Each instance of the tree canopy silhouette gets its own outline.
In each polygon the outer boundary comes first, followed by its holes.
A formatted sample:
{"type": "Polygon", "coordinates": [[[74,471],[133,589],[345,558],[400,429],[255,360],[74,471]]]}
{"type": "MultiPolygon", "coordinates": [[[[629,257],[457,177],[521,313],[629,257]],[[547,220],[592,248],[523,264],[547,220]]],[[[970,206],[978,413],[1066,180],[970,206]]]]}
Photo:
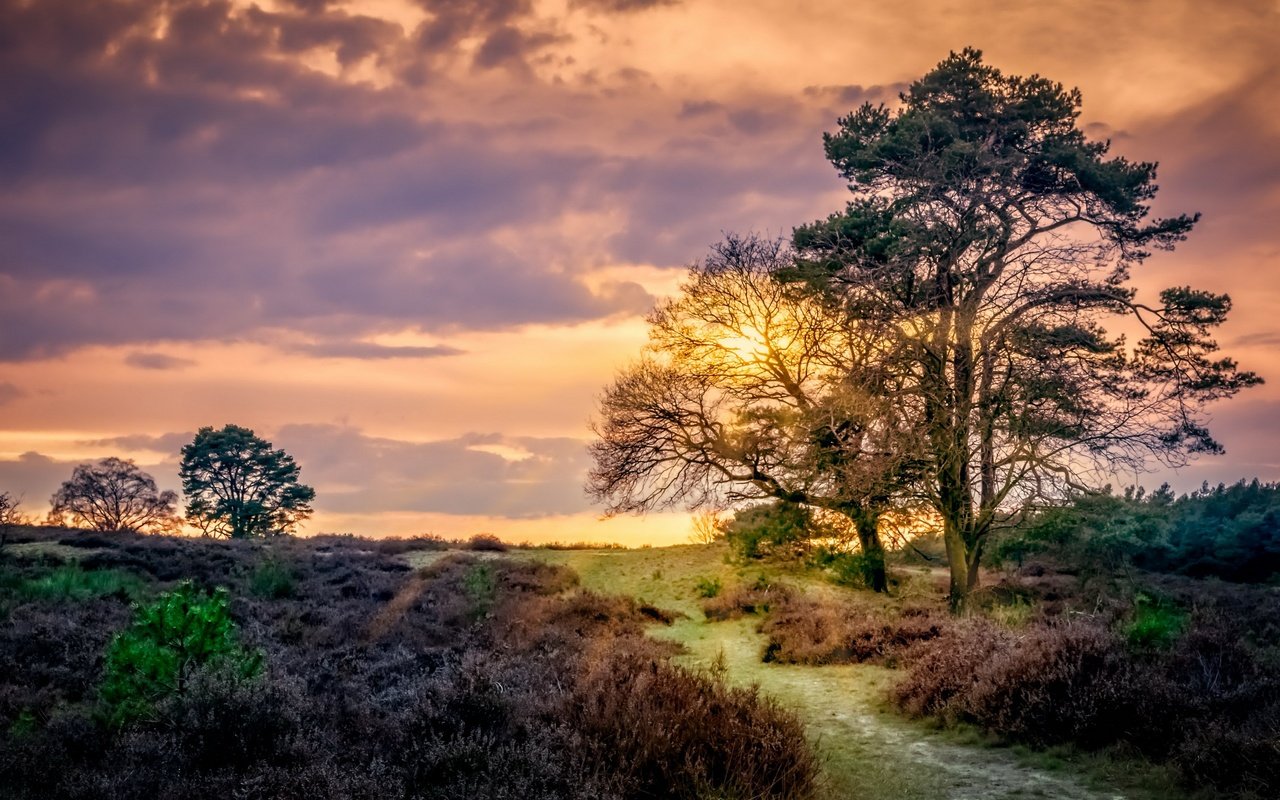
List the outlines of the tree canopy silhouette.
{"type": "Polygon", "coordinates": [[[247,538],[289,533],[311,514],[315,490],[298,482],[300,469],[291,456],[255,435],[251,429],[227,424],[223,429],[201,428],[191,443],[183,447],[180,475],[187,502],[186,513],[190,523],[200,528],[206,535],[228,538],[247,538]]]}
{"type": "Polygon", "coordinates": [[[616,513],[679,505],[690,507],[766,499],[830,511],[845,517],[854,527],[867,561],[867,585],[882,591],[887,585],[877,521],[891,499],[898,496],[914,457],[916,434],[895,409],[893,377],[881,370],[883,335],[872,326],[854,321],[822,297],[776,278],[795,264],[791,250],[776,241],[730,236],[691,270],[677,297],[659,306],[649,317],[650,343],[645,357],[616,377],[601,399],[588,490],[616,513]]]}
{"type": "Polygon", "coordinates": [[[926,441],[920,493],[943,520],[953,602],[959,605],[978,580],[978,562],[990,533],[1031,503],[1100,484],[1117,469],[1143,470],[1153,459],[1176,466],[1195,454],[1222,452],[1206,426],[1204,405],[1262,381],[1216,353],[1212,331],[1224,321],[1231,306],[1229,296],[1185,287],[1166,288],[1155,302],[1143,302],[1129,283],[1131,271],[1157,249],[1170,249],[1191,231],[1199,215],[1150,218],[1157,165],[1108,156],[1109,142],[1088,140],[1077,126],[1081,94],[1039,76],[1013,77],[985,64],[979,51],[968,49],[951,55],[905,91],[897,109],[867,104],[839,121],[839,130],[824,136],[826,154],[854,195],[845,211],[797,229],[792,240],[801,257],[794,276],[842,304],[851,318],[870,323],[893,338],[884,367],[899,377],[897,401],[918,422],[926,441]],[[1120,320],[1141,333],[1132,346],[1106,326],[1120,320]]]}
{"type": "Polygon", "coordinates": [[[62,484],[52,497],[49,518],[52,523],[84,526],[101,531],[164,532],[175,530],[181,524],[176,515],[177,494],[172,491],[159,491],[153,477],[137,467],[133,461],[110,457],[96,462],[81,464],[74,468],[71,478],[62,484]]]}

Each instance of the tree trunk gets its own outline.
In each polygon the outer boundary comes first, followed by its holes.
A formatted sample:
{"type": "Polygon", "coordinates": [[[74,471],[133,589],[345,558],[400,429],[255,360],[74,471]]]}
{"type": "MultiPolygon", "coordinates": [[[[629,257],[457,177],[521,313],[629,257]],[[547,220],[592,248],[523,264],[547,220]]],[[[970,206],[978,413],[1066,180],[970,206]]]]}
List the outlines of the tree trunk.
{"type": "Polygon", "coordinates": [[[885,552],[878,533],[878,525],[879,513],[873,512],[861,511],[853,515],[859,541],[864,559],[863,574],[866,585],[874,591],[883,593],[888,591],[887,573],[885,563],[885,552]]]}
{"type": "Polygon", "coordinates": [[[944,518],[944,541],[950,572],[950,582],[948,599],[950,608],[953,613],[964,612],[973,578],[970,568],[970,562],[962,530],[950,516],[944,518]]]}

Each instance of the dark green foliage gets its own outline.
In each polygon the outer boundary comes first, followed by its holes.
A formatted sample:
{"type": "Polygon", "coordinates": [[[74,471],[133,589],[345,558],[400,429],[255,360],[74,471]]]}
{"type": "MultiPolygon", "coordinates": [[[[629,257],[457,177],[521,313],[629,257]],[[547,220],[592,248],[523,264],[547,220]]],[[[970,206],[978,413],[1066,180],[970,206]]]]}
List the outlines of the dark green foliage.
{"type": "Polygon", "coordinates": [[[1133,617],[1123,628],[1124,635],[1131,646],[1140,648],[1166,649],[1174,644],[1188,626],[1189,617],[1187,613],[1166,600],[1139,593],[1135,599],[1133,617]]]}
{"type": "Polygon", "coordinates": [[[248,538],[288,533],[312,512],[310,504],[316,495],[313,489],[298,482],[300,470],[293,458],[243,427],[228,425],[217,431],[210,427],[201,428],[191,443],[183,447],[180,475],[187,500],[187,520],[211,536],[226,538],[248,538]]]}
{"type": "Polygon", "coordinates": [[[288,563],[282,559],[269,555],[254,567],[249,580],[250,591],[257,596],[276,599],[294,597],[296,590],[296,578],[288,563]]]}
{"type": "Polygon", "coordinates": [[[493,569],[485,563],[476,563],[467,568],[463,580],[463,586],[466,597],[470,603],[474,614],[480,616],[486,614],[492,607],[497,589],[493,569]]]}
{"type": "Polygon", "coordinates": [[[822,546],[816,549],[811,557],[811,563],[820,568],[828,571],[831,577],[837,584],[854,587],[873,588],[877,576],[884,575],[885,567],[884,550],[878,550],[870,553],[822,546]]]}
{"type": "Polygon", "coordinates": [[[698,577],[695,582],[695,591],[699,598],[709,599],[717,597],[721,592],[723,588],[722,581],[717,577],[698,577]]]}
{"type": "Polygon", "coordinates": [[[152,603],[136,607],[133,624],[114,638],[106,655],[101,695],[108,718],[115,724],[156,717],[158,704],[171,697],[184,695],[197,672],[204,671],[239,680],[254,678],[262,669],[262,655],[240,647],[235,624],[229,615],[229,594],[222,587],[207,595],[189,581],[183,581],[175,590],[163,594],[152,603]]]}
{"type": "Polygon", "coordinates": [[[1165,486],[1151,494],[1130,490],[1123,495],[1104,493],[1079,496],[1068,505],[1043,511],[1000,540],[993,552],[997,560],[1021,562],[1030,555],[1045,554],[1077,565],[1084,570],[1130,565],[1154,571],[1179,573],[1197,577],[1215,576],[1234,581],[1255,582],[1267,581],[1280,572],[1280,485],[1254,481],[1208,487],[1176,498],[1165,486]]]}
{"type": "Polygon", "coordinates": [[[726,538],[737,555],[745,559],[757,559],[769,556],[795,556],[812,535],[812,513],[808,507],[782,501],[774,501],[748,507],[738,511],[726,528],[726,538]]]}

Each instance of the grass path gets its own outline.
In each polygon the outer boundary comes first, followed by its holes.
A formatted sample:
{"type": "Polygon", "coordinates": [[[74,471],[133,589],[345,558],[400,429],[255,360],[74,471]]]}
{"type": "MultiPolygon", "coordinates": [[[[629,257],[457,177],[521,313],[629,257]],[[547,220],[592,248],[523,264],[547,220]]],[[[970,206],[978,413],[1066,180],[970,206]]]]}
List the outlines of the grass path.
{"type": "MultiPolygon", "coordinates": [[[[801,716],[826,765],[823,796],[831,800],[953,800],[1055,798],[1066,800],[1109,800],[1126,796],[1098,786],[1051,759],[1024,757],[1009,749],[960,743],[956,737],[899,717],[883,708],[885,692],[894,678],[893,671],[868,665],[792,666],[761,663],[764,640],[753,619],[711,623],[703,620],[694,583],[700,578],[718,578],[726,584],[754,581],[762,569],[737,567],[724,563],[724,551],[718,547],[687,546],[637,550],[525,551],[522,555],[574,568],[586,589],[625,595],[688,615],[669,627],[655,627],[652,634],[682,642],[690,652],[681,658],[689,665],[708,667],[722,661],[728,679],[744,685],[753,684],[801,716]]],[[[843,591],[799,574],[781,576],[814,591],[843,591]]]]}

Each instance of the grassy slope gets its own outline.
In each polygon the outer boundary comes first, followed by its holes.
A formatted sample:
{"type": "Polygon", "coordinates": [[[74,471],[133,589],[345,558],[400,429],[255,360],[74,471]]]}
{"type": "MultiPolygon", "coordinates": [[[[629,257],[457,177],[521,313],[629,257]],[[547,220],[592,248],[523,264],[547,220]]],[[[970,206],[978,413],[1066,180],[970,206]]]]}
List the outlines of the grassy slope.
{"type": "Polygon", "coordinates": [[[594,591],[621,594],[688,615],[669,627],[654,627],[654,635],[675,639],[688,647],[687,664],[706,667],[722,662],[731,681],[756,685],[802,716],[826,763],[826,798],[904,799],[917,798],[1097,798],[1171,796],[1134,790],[1121,794],[1101,786],[1097,771],[1086,778],[1077,774],[1079,769],[1056,759],[962,742],[955,734],[940,733],[923,724],[905,720],[885,709],[885,691],[895,677],[894,671],[868,665],[809,667],[761,663],[764,639],[756,630],[756,618],[714,623],[704,621],[695,584],[699,578],[719,578],[727,589],[736,582],[752,583],[760,576],[801,586],[807,591],[838,594],[847,591],[804,574],[767,567],[728,565],[724,546],[684,546],[631,550],[519,550],[520,555],[570,567],[578,573],[583,586],[594,591]]]}

